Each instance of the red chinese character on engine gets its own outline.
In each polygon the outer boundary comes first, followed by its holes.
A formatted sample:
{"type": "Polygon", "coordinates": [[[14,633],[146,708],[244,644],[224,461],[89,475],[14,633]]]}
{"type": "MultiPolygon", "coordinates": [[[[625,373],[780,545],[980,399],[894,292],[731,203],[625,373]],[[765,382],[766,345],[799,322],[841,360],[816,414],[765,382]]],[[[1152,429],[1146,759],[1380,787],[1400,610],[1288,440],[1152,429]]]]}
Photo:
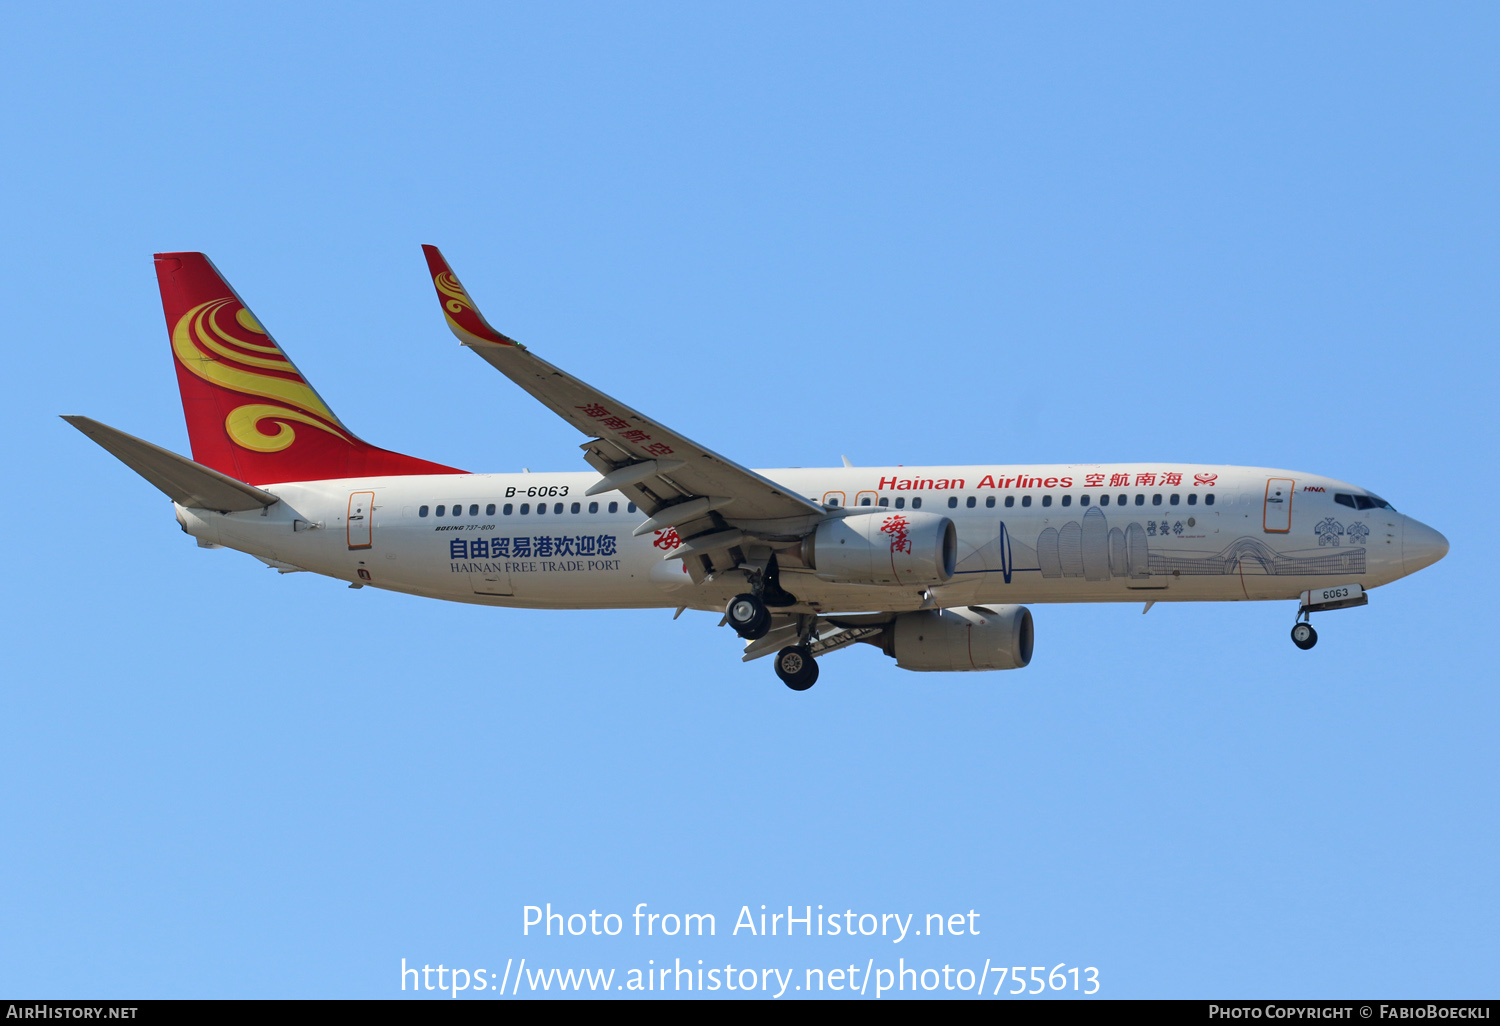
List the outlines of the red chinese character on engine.
{"type": "Polygon", "coordinates": [[[891,536],[890,548],[892,552],[911,552],[911,545],[908,535],[909,523],[904,516],[897,515],[887,518],[884,522],[880,530],[891,536]]]}
{"type": "Polygon", "coordinates": [[[671,551],[677,549],[682,543],[676,528],[670,528],[664,531],[655,531],[656,537],[652,545],[665,551],[671,551]]]}

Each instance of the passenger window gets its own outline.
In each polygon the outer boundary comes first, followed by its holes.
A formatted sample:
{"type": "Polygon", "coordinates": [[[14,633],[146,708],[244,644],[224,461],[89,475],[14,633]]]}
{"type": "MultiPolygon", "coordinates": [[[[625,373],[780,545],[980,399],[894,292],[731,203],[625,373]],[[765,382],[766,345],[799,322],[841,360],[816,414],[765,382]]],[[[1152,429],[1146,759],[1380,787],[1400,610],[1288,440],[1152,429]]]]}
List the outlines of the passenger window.
{"type": "Polygon", "coordinates": [[[985,504],[986,508],[994,508],[996,504],[996,497],[992,495],[986,497],[985,504]]]}
{"type": "Polygon", "coordinates": [[[1197,493],[1188,493],[1187,504],[1190,506],[1197,504],[1197,493]]]}
{"type": "Polygon", "coordinates": [[[627,504],[627,513],[636,513],[636,503],[631,502],[627,504]]]}
{"type": "Polygon", "coordinates": [[[1162,503],[1162,495],[1159,493],[1152,495],[1152,506],[1160,506],[1162,503]]]}
{"type": "Polygon", "coordinates": [[[547,513],[547,505],[545,502],[536,504],[536,515],[543,515],[547,513]]]}
{"type": "Polygon", "coordinates": [[[426,518],[429,514],[429,506],[425,505],[421,505],[418,512],[419,517],[426,518]]]}
{"type": "Polygon", "coordinates": [[[956,496],[949,496],[947,504],[949,509],[953,509],[957,508],[958,500],[956,496]]]}
{"type": "Polygon", "coordinates": [[[486,516],[494,516],[496,512],[496,504],[491,503],[486,505],[486,516]]]}
{"type": "Polygon", "coordinates": [[[618,502],[613,501],[608,504],[608,512],[612,514],[618,512],[618,502]]]}
{"type": "Polygon", "coordinates": [[[1145,495],[1142,493],[1137,493],[1135,497],[1135,504],[1138,506],[1142,506],[1145,502],[1145,495]]]}
{"type": "Polygon", "coordinates": [[[1031,506],[1032,502],[1032,496],[1028,495],[1022,497],[1022,506],[1027,507],[1031,506]]]}
{"type": "Polygon", "coordinates": [[[443,517],[445,512],[446,506],[441,504],[436,507],[435,514],[436,517],[443,517]]]}
{"type": "Polygon", "coordinates": [[[1204,504],[1210,506],[1215,504],[1215,493],[1209,493],[1205,495],[1204,504]]]}
{"type": "Polygon", "coordinates": [[[560,502],[555,504],[553,510],[554,514],[559,514],[563,513],[564,509],[564,504],[560,502]]]}
{"type": "Polygon", "coordinates": [[[520,504],[520,509],[519,511],[521,515],[525,515],[529,514],[530,510],[530,504],[526,503],[520,504]]]}
{"type": "Polygon", "coordinates": [[[1122,493],[1117,496],[1117,504],[1122,506],[1127,504],[1128,496],[1122,493]]]}
{"type": "Polygon", "coordinates": [[[1080,506],[1087,507],[1090,503],[1090,496],[1086,494],[1080,496],[1080,506]]]}
{"type": "Polygon", "coordinates": [[[905,507],[905,497],[897,497],[895,501],[895,508],[900,509],[905,507]]]}
{"type": "Polygon", "coordinates": [[[1052,496],[1050,494],[1042,496],[1042,507],[1050,507],[1052,504],[1052,496]]]}
{"type": "Polygon", "coordinates": [[[922,497],[917,496],[912,499],[912,508],[917,509],[921,507],[922,503],[922,497]]]}
{"type": "Polygon", "coordinates": [[[1061,506],[1067,507],[1071,505],[1072,501],[1072,495],[1066,494],[1061,497],[1061,506]]]}
{"type": "Polygon", "coordinates": [[[882,507],[889,507],[889,498],[885,497],[881,497],[878,501],[878,505],[882,507]]]}
{"type": "Polygon", "coordinates": [[[973,495],[966,498],[966,507],[971,509],[976,507],[977,499],[973,495]]]}
{"type": "Polygon", "coordinates": [[[599,503],[596,501],[589,503],[588,513],[593,514],[597,514],[599,507],[599,503]]]}
{"type": "Polygon", "coordinates": [[[827,505],[831,507],[837,508],[840,503],[838,498],[830,496],[827,501],[827,505]]]}
{"type": "Polygon", "coordinates": [[[478,504],[471,504],[469,510],[469,515],[477,518],[479,509],[478,504]]]}
{"type": "Polygon", "coordinates": [[[1172,493],[1169,501],[1172,506],[1179,505],[1181,497],[1179,493],[1172,493]]]}
{"type": "Polygon", "coordinates": [[[859,503],[862,506],[871,506],[871,500],[868,496],[860,498],[859,503]]]}
{"type": "Polygon", "coordinates": [[[1108,506],[1110,503],[1110,497],[1107,493],[1100,496],[1099,505],[1104,506],[1108,506]]]}
{"type": "Polygon", "coordinates": [[[1004,501],[1004,505],[1006,508],[1010,508],[1014,506],[1014,495],[1007,495],[1004,501]]]}
{"type": "Polygon", "coordinates": [[[512,503],[505,503],[502,509],[503,515],[508,516],[512,515],[514,507],[512,503]]]}

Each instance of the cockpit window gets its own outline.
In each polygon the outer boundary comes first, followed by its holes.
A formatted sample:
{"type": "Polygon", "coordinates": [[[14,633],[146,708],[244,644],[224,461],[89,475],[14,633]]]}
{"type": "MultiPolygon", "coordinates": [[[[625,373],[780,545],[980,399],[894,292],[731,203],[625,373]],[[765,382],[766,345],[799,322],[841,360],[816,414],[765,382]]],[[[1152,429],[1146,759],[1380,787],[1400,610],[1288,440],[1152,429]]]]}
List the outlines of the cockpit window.
{"type": "Polygon", "coordinates": [[[1335,493],[1334,498],[1336,503],[1358,510],[1365,510],[1377,508],[1394,509],[1387,501],[1375,495],[1354,495],[1346,493],[1335,493]]]}

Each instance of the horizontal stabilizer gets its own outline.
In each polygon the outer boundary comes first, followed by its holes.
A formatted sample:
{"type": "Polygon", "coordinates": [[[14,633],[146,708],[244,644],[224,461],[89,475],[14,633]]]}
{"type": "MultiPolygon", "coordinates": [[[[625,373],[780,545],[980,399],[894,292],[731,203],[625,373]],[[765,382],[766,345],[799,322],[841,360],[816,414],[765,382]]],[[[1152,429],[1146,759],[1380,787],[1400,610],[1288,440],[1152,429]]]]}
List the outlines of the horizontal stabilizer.
{"type": "Polygon", "coordinates": [[[269,506],[279,501],[277,496],[202,465],[170,451],[86,417],[64,415],[64,419],[182,506],[223,512],[251,510],[269,506]]]}

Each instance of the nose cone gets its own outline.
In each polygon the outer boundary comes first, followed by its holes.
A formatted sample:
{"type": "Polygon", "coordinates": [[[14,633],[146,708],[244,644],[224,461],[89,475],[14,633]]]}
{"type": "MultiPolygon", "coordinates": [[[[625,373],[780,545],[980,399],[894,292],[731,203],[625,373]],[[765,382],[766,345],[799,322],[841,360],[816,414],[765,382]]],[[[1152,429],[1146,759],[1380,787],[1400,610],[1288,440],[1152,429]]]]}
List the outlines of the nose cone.
{"type": "Polygon", "coordinates": [[[1447,539],[1437,531],[1407,516],[1404,521],[1402,547],[1403,570],[1405,574],[1411,574],[1440,560],[1447,554],[1449,547],[1447,539]]]}

